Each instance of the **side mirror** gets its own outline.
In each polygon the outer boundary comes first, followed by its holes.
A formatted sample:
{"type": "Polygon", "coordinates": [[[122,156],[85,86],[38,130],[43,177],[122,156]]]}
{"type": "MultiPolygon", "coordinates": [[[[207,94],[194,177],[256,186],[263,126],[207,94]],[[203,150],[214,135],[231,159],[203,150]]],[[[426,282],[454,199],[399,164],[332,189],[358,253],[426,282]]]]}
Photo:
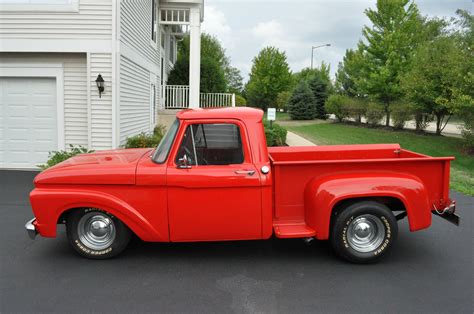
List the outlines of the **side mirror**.
{"type": "Polygon", "coordinates": [[[187,155],[185,154],[182,158],[178,159],[177,168],[182,169],[189,169],[191,168],[191,164],[190,166],[189,161],[187,155]]]}

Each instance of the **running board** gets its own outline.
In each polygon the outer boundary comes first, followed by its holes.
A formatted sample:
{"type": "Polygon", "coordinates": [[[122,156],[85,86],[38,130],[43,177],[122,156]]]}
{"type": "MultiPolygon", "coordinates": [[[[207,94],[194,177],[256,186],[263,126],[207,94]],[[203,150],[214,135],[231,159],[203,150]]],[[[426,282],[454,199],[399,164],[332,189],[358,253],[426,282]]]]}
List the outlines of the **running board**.
{"type": "Polygon", "coordinates": [[[310,227],[305,224],[288,224],[274,225],[274,232],[276,237],[279,238],[304,238],[313,237],[316,235],[316,231],[310,227]]]}

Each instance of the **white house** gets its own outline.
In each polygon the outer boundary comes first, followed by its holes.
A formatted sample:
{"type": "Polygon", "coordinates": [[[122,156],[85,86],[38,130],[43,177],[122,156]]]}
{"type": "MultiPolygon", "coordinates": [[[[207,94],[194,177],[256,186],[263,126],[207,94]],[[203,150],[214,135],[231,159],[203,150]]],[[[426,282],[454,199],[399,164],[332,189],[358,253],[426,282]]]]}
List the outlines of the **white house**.
{"type": "Polygon", "coordinates": [[[0,168],[32,168],[46,161],[49,151],[64,149],[72,145],[80,145],[96,150],[115,148],[123,144],[127,137],[152,130],[160,113],[165,114],[168,108],[197,107],[201,104],[220,106],[231,105],[232,95],[200,95],[199,89],[200,51],[200,25],[203,20],[203,0],[0,0],[0,168]],[[191,36],[190,57],[190,86],[166,86],[168,75],[176,59],[177,43],[187,31],[191,36]],[[99,92],[97,81],[103,78],[103,91],[99,92]]]}

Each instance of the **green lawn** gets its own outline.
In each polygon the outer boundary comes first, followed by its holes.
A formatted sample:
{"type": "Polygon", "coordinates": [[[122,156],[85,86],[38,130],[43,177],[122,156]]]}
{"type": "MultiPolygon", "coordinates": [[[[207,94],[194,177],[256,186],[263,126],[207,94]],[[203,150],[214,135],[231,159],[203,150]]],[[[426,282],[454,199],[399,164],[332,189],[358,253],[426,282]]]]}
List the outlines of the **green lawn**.
{"type": "Polygon", "coordinates": [[[449,137],[430,135],[421,135],[406,131],[392,131],[380,129],[372,129],[368,128],[336,123],[326,123],[297,126],[286,126],[284,127],[310,140],[319,145],[350,144],[393,143],[399,143],[403,148],[424,154],[435,156],[454,156],[457,158],[452,162],[451,179],[451,188],[457,191],[470,195],[474,195],[474,156],[465,155],[461,151],[462,139],[449,137]]]}

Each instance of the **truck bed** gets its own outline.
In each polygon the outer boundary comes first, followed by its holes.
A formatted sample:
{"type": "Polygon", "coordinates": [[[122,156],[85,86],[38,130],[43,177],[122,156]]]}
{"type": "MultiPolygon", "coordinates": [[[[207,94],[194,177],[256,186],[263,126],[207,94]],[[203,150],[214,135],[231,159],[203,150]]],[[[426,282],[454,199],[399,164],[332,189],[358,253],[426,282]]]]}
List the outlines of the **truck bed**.
{"type": "MultiPolygon", "coordinates": [[[[361,175],[384,172],[394,174],[410,175],[420,180],[429,192],[430,204],[439,204],[440,200],[447,200],[449,196],[449,163],[452,157],[433,157],[401,149],[399,144],[372,144],[368,145],[344,145],[300,147],[272,147],[268,149],[274,176],[274,226],[275,234],[280,237],[289,237],[314,236],[315,231],[305,223],[305,213],[304,192],[308,183],[312,180],[329,176],[337,177],[338,175],[355,174],[361,175]]],[[[427,208],[422,210],[432,210],[427,208]]]]}

